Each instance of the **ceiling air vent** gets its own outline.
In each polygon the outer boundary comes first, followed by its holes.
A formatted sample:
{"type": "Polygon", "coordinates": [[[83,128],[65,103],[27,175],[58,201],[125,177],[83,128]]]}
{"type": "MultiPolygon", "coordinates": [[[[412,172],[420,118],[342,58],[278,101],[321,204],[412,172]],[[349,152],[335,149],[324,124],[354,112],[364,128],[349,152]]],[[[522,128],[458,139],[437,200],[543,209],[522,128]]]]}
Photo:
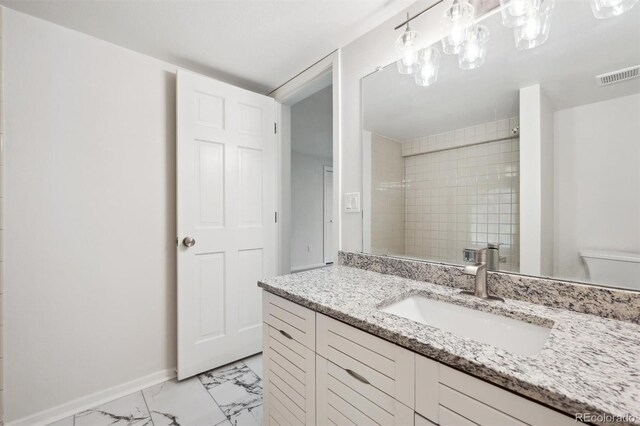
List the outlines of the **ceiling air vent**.
{"type": "Polygon", "coordinates": [[[631,67],[595,76],[601,86],[603,86],[617,83],[631,79],[636,78],[640,76],[640,65],[631,67]]]}

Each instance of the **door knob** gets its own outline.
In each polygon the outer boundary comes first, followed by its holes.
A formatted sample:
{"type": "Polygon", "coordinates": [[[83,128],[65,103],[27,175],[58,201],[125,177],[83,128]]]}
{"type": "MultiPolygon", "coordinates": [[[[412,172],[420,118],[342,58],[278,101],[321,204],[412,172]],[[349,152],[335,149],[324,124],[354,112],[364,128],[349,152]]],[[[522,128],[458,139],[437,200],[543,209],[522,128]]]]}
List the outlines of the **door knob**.
{"type": "Polygon", "coordinates": [[[193,237],[185,237],[182,242],[184,246],[189,247],[191,247],[195,245],[196,241],[193,237]]]}

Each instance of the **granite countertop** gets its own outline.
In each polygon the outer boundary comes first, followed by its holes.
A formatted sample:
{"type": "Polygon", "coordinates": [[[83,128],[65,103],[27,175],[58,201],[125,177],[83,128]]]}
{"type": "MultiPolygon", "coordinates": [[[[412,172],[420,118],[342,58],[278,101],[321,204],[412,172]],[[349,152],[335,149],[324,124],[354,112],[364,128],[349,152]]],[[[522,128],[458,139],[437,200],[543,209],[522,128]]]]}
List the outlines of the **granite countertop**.
{"type": "Polygon", "coordinates": [[[270,292],[356,327],[450,366],[562,411],[572,416],[576,413],[604,414],[624,418],[616,424],[640,422],[640,325],[509,299],[504,302],[486,301],[459,294],[459,289],[343,266],[334,266],[320,269],[262,280],[257,285],[270,292]],[[410,294],[419,294],[427,297],[527,321],[551,328],[550,335],[542,351],[532,356],[523,356],[378,310],[410,294]]]}

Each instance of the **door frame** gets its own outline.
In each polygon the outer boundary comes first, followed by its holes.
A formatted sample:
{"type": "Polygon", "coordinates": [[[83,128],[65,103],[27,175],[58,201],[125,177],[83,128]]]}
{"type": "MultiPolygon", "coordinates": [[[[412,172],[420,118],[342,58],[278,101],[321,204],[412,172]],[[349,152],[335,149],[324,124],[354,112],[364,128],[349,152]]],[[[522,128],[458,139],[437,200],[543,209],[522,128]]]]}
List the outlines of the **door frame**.
{"type": "Polygon", "coordinates": [[[330,74],[332,89],[333,165],[333,236],[334,246],[333,253],[334,263],[337,263],[338,253],[342,248],[341,215],[341,175],[342,165],[340,153],[342,144],[341,137],[341,118],[340,49],[333,52],[303,71],[267,95],[274,98],[277,103],[277,110],[276,115],[278,130],[276,136],[276,140],[278,204],[278,237],[277,246],[279,275],[291,273],[290,257],[291,208],[290,187],[291,180],[290,135],[290,105],[301,99],[301,95],[307,92],[312,92],[319,81],[327,78],[330,74]]]}
{"type": "MultiPolygon", "coordinates": [[[[335,263],[336,261],[335,257],[331,257],[331,262],[327,262],[328,259],[327,254],[327,242],[325,237],[326,235],[325,229],[327,225],[326,224],[325,212],[326,212],[325,206],[327,186],[327,182],[325,178],[327,172],[331,172],[333,177],[333,166],[323,165],[323,262],[326,266],[327,263],[335,263]]],[[[332,183],[332,189],[333,187],[333,181],[332,183]]],[[[333,219],[331,221],[333,224],[333,219]]],[[[333,199],[333,193],[332,196],[333,199]]]]}

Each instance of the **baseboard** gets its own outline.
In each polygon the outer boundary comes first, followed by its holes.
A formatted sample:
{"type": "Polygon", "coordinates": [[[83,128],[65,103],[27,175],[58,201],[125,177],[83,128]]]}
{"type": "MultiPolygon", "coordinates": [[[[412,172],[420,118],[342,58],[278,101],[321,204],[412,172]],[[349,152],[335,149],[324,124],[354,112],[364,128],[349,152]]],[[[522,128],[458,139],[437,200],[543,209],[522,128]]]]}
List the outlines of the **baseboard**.
{"type": "Polygon", "coordinates": [[[176,373],[175,369],[166,369],[111,388],[88,395],[26,417],[6,423],[5,426],[36,426],[45,425],[59,420],[118,398],[141,390],[176,377],[176,373]]]}
{"type": "Polygon", "coordinates": [[[292,267],[291,270],[292,273],[321,268],[321,267],[325,267],[327,265],[324,263],[317,263],[319,264],[305,265],[307,266],[292,267]]]}

